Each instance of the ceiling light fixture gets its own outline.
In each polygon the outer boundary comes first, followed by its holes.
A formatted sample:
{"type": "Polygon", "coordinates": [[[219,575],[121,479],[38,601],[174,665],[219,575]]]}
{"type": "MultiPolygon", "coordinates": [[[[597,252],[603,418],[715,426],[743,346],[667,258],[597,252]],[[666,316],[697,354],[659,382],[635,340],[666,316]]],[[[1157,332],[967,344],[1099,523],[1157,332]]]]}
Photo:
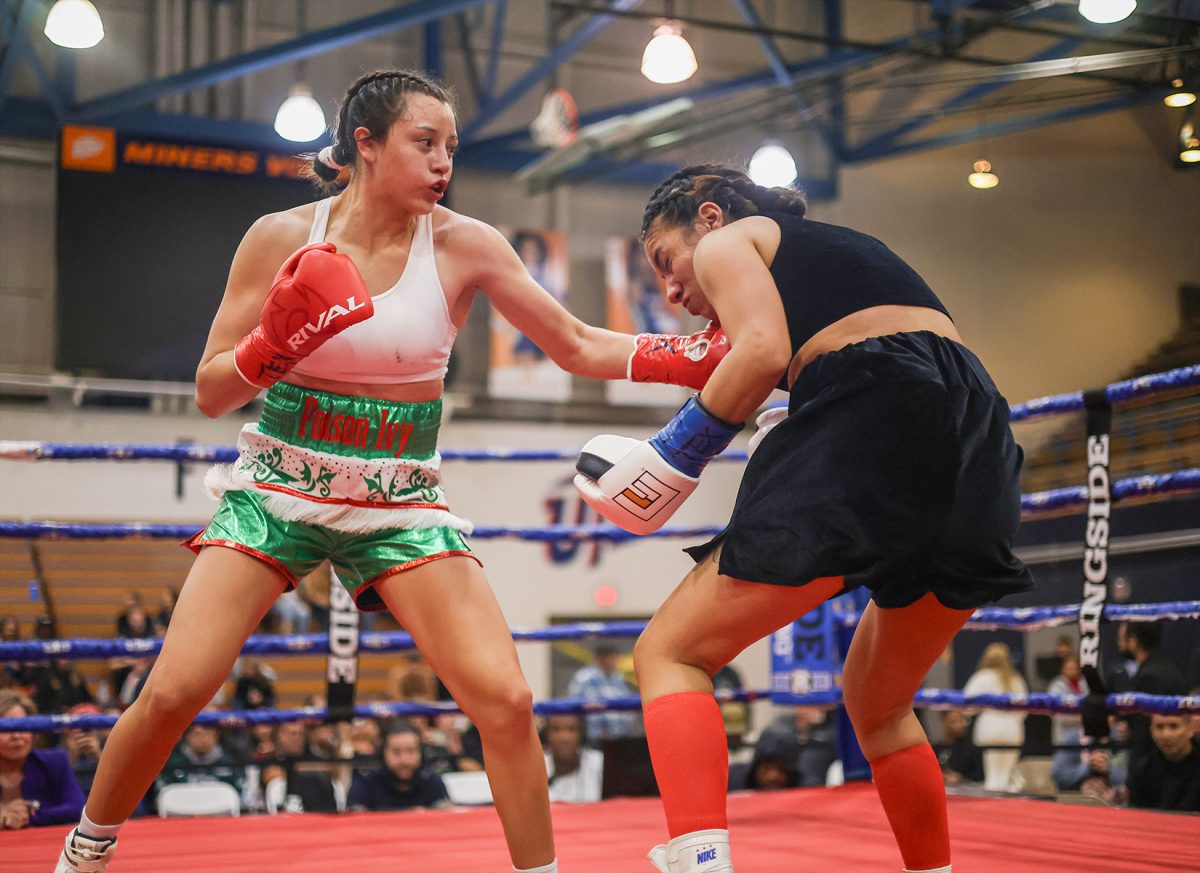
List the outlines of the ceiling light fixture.
{"type": "Polygon", "coordinates": [[[682,34],[682,25],[677,21],[667,21],[659,26],[644,50],[641,66],[641,73],[650,81],[660,84],[673,84],[687,80],[696,72],[698,66],[694,51],[682,34]]]}
{"type": "Polygon", "coordinates": [[[986,160],[979,160],[973,163],[973,171],[968,177],[969,184],[973,187],[979,189],[988,189],[996,187],[999,183],[998,176],[992,172],[992,165],[986,160]]]}
{"type": "Polygon", "coordinates": [[[798,176],[795,160],[789,151],[778,142],[765,142],[754,154],[747,165],[747,173],[755,184],[765,187],[783,187],[790,186],[798,176]]]}
{"type": "Polygon", "coordinates": [[[50,41],[61,47],[80,49],[91,48],[100,42],[104,36],[103,23],[95,6],[88,0],[57,0],[47,16],[44,33],[50,41]]]}
{"type": "Polygon", "coordinates": [[[1099,24],[1108,24],[1121,21],[1129,17],[1137,6],[1136,0],[1079,0],[1079,12],[1088,21],[1099,24]]]}
{"type": "Polygon", "coordinates": [[[1197,96],[1195,92],[1185,87],[1185,82],[1181,78],[1177,78],[1172,81],[1173,91],[1164,96],[1164,102],[1168,107],[1177,108],[1189,106],[1196,102],[1197,96]]]}
{"type": "Polygon", "coordinates": [[[277,133],[286,140],[297,142],[309,142],[315,140],[326,132],[326,119],[319,103],[314,99],[310,90],[303,83],[292,86],[289,97],[282,103],[275,118],[274,127],[277,133]]]}
{"type": "Polygon", "coordinates": [[[1200,163],[1200,139],[1197,135],[1195,123],[1189,120],[1183,124],[1179,132],[1180,144],[1179,161],[1186,163],[1200,163]]]}

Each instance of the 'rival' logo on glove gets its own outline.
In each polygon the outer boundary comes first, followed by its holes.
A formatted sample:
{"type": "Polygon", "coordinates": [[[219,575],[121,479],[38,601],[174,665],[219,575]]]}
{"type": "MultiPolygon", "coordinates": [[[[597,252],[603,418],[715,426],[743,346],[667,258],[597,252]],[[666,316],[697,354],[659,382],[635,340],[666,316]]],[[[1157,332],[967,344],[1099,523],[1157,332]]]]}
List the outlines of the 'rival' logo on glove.
{"type": "Polygon", "coordinates": [[[352,312],[362,308],[366,304],[357,302],[355,297],[351,296],[347,299],[345,308],[339,304],[335,304],[326,311],[319,313],[316,325],[308,322],[288,339],[289,346],[295,350],[308,340],[311,335],[318,334],[336,318],[348,315],[352,312]]]}

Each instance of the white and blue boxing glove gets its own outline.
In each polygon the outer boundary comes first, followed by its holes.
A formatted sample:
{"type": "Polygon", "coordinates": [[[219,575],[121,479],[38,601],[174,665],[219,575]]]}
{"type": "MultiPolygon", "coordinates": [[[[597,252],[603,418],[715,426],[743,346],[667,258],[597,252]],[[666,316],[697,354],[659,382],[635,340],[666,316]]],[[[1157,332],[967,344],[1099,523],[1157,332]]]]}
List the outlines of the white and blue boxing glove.
{"type": "Polygon", "coordinates": [[[585,501],[607,520],[632,533],[641,535],[658,531],[697,487],[700,474],[709,461],[725,449],[742,427],[719,419],[706,409],[697,395],[690,398],[668,424],[647,442],[614,435],[602,435],[593,438],[584,446],[577,461],[574,483],[585,501]]]}

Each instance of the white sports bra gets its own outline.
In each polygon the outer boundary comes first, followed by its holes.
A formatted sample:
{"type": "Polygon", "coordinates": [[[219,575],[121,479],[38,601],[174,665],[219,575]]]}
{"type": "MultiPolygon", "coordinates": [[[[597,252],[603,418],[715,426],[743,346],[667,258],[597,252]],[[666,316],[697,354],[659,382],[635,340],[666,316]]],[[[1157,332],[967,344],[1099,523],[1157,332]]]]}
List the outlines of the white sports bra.
{"type": "MultiPolygon", "coordinates": [[[[380,384],[400,384],[435,380],[445,377],[451,348],[458,330],[451,320],[445,293],[437,273],[433,242],[433,223],[432,214],[419,216],[404,271],[393,287],[373,298],[375,310],[373,316],[342,331],[292,368],[296,374],[334,381],[380,384]]],[[[308,244],[324,241],[333,197],[318,201],[308,244]]]]}

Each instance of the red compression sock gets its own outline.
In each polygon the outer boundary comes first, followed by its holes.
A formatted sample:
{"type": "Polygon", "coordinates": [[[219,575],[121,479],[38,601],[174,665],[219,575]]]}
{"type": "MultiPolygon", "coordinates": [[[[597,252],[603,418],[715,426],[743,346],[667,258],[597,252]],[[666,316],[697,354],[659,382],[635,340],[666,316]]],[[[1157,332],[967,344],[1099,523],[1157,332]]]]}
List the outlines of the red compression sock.
{"type": "Polygon", "coordinates": [[[645,730],[655,773],[665,810],[670,837],[674,838],[694,831],[727,828],[726,800],[729,762],[725,726],[719,707],[711,693],[697,692],[682,692],[662,696],[644,707],[645,730]]]}
{"type": "Polygon", "coordinates": [[[927,742],[884,755],[870,762],[876,788],[898,845],[906,868],[913,870],[933,870],[950,864],[950,848],[944,782],[936,755],[927,742]]]}

